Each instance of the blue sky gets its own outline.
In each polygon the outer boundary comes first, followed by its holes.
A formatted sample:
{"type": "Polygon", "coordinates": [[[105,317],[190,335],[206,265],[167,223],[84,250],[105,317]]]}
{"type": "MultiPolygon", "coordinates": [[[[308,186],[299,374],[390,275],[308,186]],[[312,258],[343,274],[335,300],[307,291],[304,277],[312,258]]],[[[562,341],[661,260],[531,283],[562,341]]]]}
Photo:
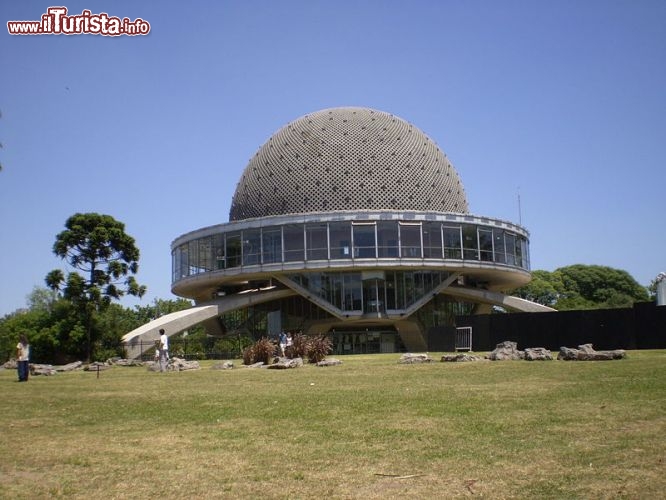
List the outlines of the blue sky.
{"type": "Polygon", "coordinates": [[[521,222],[530,231],[532,268],[550,270],[577,263],[605,265],[626,270],[644,286],[666,269],[666,226],[664,212],[666,180],[666,2],[659,0],[548,1],[408,0],[153,2],[88,0],[63,2],[72,14],[85,10],[150,22],[152,31],[145,37],[77,35],[10,36],[5,25],[7,20],[39,20],[53,2],[29,1],[1,3],[0,61],[3,75],[0,79],[0,160],[4,167],[0,175],[0,316],[25,306],[27,296],[53,268],[66,268],[50,251],[67,218],[77,212],[104,212],[123,222],[141,250],[139,281],[149,289],[142,301],[125,300],[124,305],[149,304],[156,298],[175,298],[170,291],[170,242],[182,233],[226,221],[235,185],[252,154],[281,126],[309,112],[336,106],[364,106],[390,112],[414,124],[439,144],[461,175],[472,213],[521,222]]]}

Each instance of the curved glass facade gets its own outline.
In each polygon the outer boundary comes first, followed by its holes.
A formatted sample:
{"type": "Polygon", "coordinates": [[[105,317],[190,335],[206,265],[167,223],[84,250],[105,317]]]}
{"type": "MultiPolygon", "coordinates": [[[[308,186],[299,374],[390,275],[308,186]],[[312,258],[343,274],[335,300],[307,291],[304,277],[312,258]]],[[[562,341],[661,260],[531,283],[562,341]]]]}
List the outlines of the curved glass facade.
{"type": "Polygon", "coordinates": [[[527,232],[519,226],[499,220],[454,214],[413,214],[409,218],[397,213],[382,213],[361,218],[359,214],[334,217],[323,217],[319,215],[293,217],[270,217],[235,223],[222,224],[183,235],[172,243],[172,284],[198,274],[231,270],[238,272],[277,269],[301,269],[314,262],[359,265],[370,262],[392,261],[392,265],[414,265],[415,261],[459,261],[485,263],[511,267],[529,271],[529,241],[527,232]]]}

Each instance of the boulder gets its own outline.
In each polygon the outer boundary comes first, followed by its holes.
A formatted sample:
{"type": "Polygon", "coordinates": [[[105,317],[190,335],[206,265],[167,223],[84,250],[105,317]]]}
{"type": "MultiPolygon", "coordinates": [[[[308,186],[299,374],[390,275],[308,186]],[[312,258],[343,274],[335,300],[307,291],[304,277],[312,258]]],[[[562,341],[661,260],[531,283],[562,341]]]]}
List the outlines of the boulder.
{"type": "Polygon", "coordinates": [[[226,370],[233,369],[234,365],[232,361],[225,361],[223,362],[218,362],[212,365],[210,369],[217,370],[226,370]]]}
{"type": "Polygon", "coordinates": [[[320,367],[335,366],[342,365],[342,361],[339,360],[335,358],[329,358],[320,361],[316,363],[316,366],[320,367]]]}
{"type": "Polygon", "coordinates": [[[188,361],[184,359],[174,357],[170,358],[167,366],[167,371],[178,371],[195,370],[200,369],[200,365],[198,361],[194,360],[192,361],[188,361]]]}
{"type": "Polygon", "coordinates": [[[434,360],[426,353],[417,354],[413,353],[404,353],[397,362],[400,364],[409,364],[428,363],[434,360]]]}
{"type": "Polygon", "coordinates": [[[112,367],[111,366],[105,363],[99,362],[94,362],[84,367],[85,372],[86,371],[95,372],[103,371],[108,369],[112,367]]]}
{"type": "Polygon", "coordinates": [[[105,362],[109,365],[118,366],[143,366],[144,364],[141,360],[128,359],[115,357],[110,359],[105,362]]]}
{"type": "Polygon", "coordinates": [[[56,375],[57,372],[52,365],[46,364],[30,364],[29,367],[31,375],[43,375],[47,376],[56,375]]]}
{"type": "Polygon", "coordinates": [[[535,348],[526,348],[524,352],[524,359],[528,361],[536,361],[534,360],[540,361],[553,360],[552,354],[550,350],[540,347],[535,348]]]}
{"type": "Polygon", "coordinates": [[[474,355],[467,353],[460,353],[456,354],[450,355],[445,355],[441,357],[441,362],[467,362],[480,361],[484,361],[487,359],[478,355],[474,355]]]}
{"type": "Polygon", "coordinates": [[[54,369],[59,372],[66,372],[78,370],[82,368],[83,368],[83,362],[79,361],[78,361],[64,365],[54,366],[54,369]]]}
{"type": "Polygon", "coordinates": [[[267,366],[268,369],[286,369],[302,367],[303,365],[303,361],[301,357],[291,359],[287,358],[280,357],[278,361],[274,363],[267,366]]]}
{"type": "Polygon", "coordinates": [[[596,351],[593,348],[592,344],[584,344],[578,346],[578,349],[565,347],[561,347],[557,358],[558,360],[573,361],[598,361],[622,359],[626,358],[626,351],[621,349],[616,350],[596,351]]]}
{"type": "Polygon", "coordinates": [[[491,352],[488,357],[489,359],[494,361],[501,360],[517,360],[524,359],[524,353],[518,350],[516,342],[509,341],[505,341],[497,344],[496,349],[491,352]]]}

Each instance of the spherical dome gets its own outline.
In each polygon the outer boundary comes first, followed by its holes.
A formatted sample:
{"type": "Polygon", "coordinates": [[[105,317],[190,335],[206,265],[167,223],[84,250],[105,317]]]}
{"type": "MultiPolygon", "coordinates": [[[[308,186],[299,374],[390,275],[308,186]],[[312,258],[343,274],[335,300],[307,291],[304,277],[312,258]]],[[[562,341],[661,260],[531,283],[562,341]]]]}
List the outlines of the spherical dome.
{"type": "Polygon", "coordinates": [[[301,117],[277,131],[257,152],[244,170],[233,197],[229,219],[233,221],[266,216],[347,210],[356,211],[388,210],[468,213],[468,206],[463,186],[455,169],[436,144],[417,128],[392,114],[371,109],[346,107],[322,110],[301,117]]]}

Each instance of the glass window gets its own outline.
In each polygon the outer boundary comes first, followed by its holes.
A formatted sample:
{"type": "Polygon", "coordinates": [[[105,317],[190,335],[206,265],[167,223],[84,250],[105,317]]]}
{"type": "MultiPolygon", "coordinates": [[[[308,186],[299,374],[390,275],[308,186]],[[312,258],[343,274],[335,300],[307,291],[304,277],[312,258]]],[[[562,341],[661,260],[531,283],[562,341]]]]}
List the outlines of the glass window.
{"type": "Polygon", "coordinates": [[[300,261],[304,261],[304,226],[299,224],[285,225],[283,229],[284,239],[284,260],[287,262],[300,261]]]}
{"type": "Polygon", "coordinates": [[[394,272],[386,271],[386,280],[385,284],[386,288],[386,310],[393,310],[397,309],[396,288],[396,277],[398,273],[394,272]]]}
{"type": "Polygon", "coordinates": [[[523,268],[527,270],[530,270],[529,247],[528,240],[524,238],[520,238],[523,260],[523,268]]]}
{"type": "Polygon", "coordinates": [[[213,270],[212,238],[213,237],[206,237],[198,239],[198,259],[197,266],[199,270],[199,273],[208,272],[213,270]]]}
{"type": "Polygon", "coordinates": [[[174,275],[173,280],[176,281],[183,278],[187,277],[188,269],[188,255],[189,245],[186,243],[175,248],[174,254],[174,275]]]}
{"type": "Polygon", "coordinates": [[[340,259],[351,258],[351,222],[333,222],[329,224],[330,238],[330,249],[331,259],[340,259]]]}
{"type": "Polygon", "coordinates": [[[261,245],[261,231],[258,229],[251,229],[242,231],[243,241],[243,265],[255,265],[260,263],[261,245]]]}
{"type": "Polygon", "coordinates": [[[515,251],[516,245],[516,235],[509,233],[505,233],[505,248],[507,259],[507,264],[512,265],[516,265],[515,251]]]}
{"type": "Polygon", "coordinates": [[[375,223],[369,224],[352,224],[353,234],[354,258],[376,258],[375,231],[375,223]]]}
{"type": "Polygon", "coordinates": [[[231,268],[235,267],[239,267],[241,264],[241,236],[240,232],[233,232],[226,235],[226,257],[227,267],[231,268]]]}
{"type": "Polygon", "coordinates": [[[522,247],[521,243],[521,239],[520,237],[516,237],[516,245],[515,250],[516,260],[516,264],[517,266],[524,267],[522,247]]]}
{"type": "Polygon", "coordinates": [[[444,243],[444,257],[450,259],[462,259],[461,229],[460,226],[445,226],[442,228],[444,243]]]}
{"type": "Polygon", "coordinates": [[[480,259],[483,261],[493,261],[493,239],[492,230],[479,228],[478,233],[479,241],[480,259]]]}
{"type": "Polygon", "coordinates": [[[506,264],[506,258],[504,240],[504,231],[500,229],[493,229],[494,249],[494,254],[495,262],[506,264]]]}
{"type": "Polygon", "coordinates": [[[462,228],[463,239],[463,243],[464,259],[473,260],[479,260],[478,247],[478,243],[477,226],[473,225],[464,225],[462,228]]]}
{"type": "Polygon", "coordinates": [[[218,234],[213,237],[213,253],[215,260],[215,269],[224,269],[226,266],[225,252],[224,239],[224,234],[218,234]]]}
{"type": "Polygon", "coordinates": [[[425,222],[423,225],[423,250],[424,258],[434,258],[441,259],[443,255],[442,250],[442,238],[441,223],[425,222]]]}
{"type": "Polygon", "coordinates": [[[321,224],[310,224],[306,226],[306,236],[307,260],[323,260],[328,259],[327,232],[327,225],[323,223],[321,224]]]}
{"type": "Polygon", "coordinates": [[[394,221],[381,221],[377,223],[378,257],[383,258],[397,258],[399,254],[398,251],[398,223],[394,221]]]}
{"type": "Polygon", "coordinates": [[[413,224],[399,223],[400,232],[401,254],[401,258],[422,258],[421,247],[421,228],[420,224],[413,224]]]}
{"type": "Polygon", "coordinates": [[[274,263],[282,261],[282,234],[281,227],[275,228],[266,228],[262,230],[262,263],[274,263]]]}
{"type": "Polygon", "coordinates": [[[189,259],[188,266],[188,270],[187,275],[194,275],[198,274],[198,269],[197,265],[198,257],[198,244],[197,240],[191,240],[188,245],[189,246],[188,253],[189,259]]]}
{"type": "Polygon", "coordinates": [[[362,311],[362,288],[361,273],[349,273],[343,275],[343,285],[344,297],[343,310],[352,311],[362,311]]]}

